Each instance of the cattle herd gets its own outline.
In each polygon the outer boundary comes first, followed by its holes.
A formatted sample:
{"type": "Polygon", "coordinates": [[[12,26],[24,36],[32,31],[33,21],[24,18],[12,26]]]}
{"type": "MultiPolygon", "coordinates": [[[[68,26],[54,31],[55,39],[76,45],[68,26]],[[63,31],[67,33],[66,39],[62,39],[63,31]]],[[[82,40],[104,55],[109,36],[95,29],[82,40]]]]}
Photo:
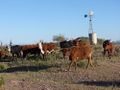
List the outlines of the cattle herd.
{"type": "MultiPolygon", "coordinates": [[[[73,64],[75,65],[75,70],[77,67],[77,61],[80,60],[87,59],[88,61],[88,65],[87,63],[86,69],[89,65],[93,66],[92,62],[93,54],[93,47],[88,41],[84,41],[78,38],[76,39],[67,41],[67,40],[59,42],[59,44],[57,43],[49,42],[51,43],[46,43],[40,42],[36,44],[26,45],[12,45],[12,43],[10,43],[7,47],[6,46],[7,50],[11,56],[9,56],[13,58],[11,59],[14,60],[17,58],[21,58],[22,60],[27,59],[25,58],[29,55],[34,55],[35,57],[39,57],[43,59],[46,59],[46,56],[51,53],[56,52],[62,52],[63,56],[63,58],[69,57],[70,62],[68,70],[70,70],[70,69],[73,64]]],[[[107,54],[110,59],[113,54],[114,50],[114,46],[112,42],[109,41],[111,40],[105,40],[103,43],[103,54],[105,55],[107,54]]],[[[4,52],[6,51],[1,50],[0,53],[0,60],[3,57],[8,57],[8,53],[4,52]]]]}

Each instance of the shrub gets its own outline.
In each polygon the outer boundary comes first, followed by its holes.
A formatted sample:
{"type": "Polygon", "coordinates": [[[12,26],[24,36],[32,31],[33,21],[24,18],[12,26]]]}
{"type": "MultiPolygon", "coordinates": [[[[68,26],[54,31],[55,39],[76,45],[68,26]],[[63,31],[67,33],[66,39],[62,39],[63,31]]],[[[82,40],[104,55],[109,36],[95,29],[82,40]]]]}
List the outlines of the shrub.
{"type": "Polygon", "coordinates": [[[82,61],[81,60],[78,64],[78,67],[82,68],[86,67],[87,63],[88,62],[82,61]]]}
{"type": "Polygon", "coordinates": [[[0,64],[0,71],[4,70],[8,68],[5,64],[0,64]]]}

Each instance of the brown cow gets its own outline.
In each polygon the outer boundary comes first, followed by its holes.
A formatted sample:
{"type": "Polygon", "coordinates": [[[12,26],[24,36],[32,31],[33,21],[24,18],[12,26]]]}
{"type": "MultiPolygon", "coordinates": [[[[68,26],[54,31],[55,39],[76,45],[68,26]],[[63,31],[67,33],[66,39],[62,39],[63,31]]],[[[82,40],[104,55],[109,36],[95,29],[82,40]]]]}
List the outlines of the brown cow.
{"type": "MultiPolygon", "coordinates": [[[[73,40],[73,46],[74,44],[73,48],[75,46],[79,47],[84,46],[84,47],[90,45],[90,43],[85,41],[79,40],[80,41],[76,40],[73,40]]],[[[63,57],[65,60],[65,57],[69,55],[69,53],[71,50],[71,48],[63,48],[62,50],[61,48],[62,55],[63,53],[63,57]]]]}
{"type": "Polygon", "coordinates": [[[70,53],[71,48],[64,48],[60,50],[62,52],[64,60],[66,57],[67,56],[69,56],[69,51],[70,53]]]}
{"type": "Polygon", "coordinates": [[[87,68],[89,64],[92,66],[93,66],[92,63],[91,59],[92,61],[92,49],[90,45],[84,45],[86,46],[82,45],[80,46],[76,46],[71,48],[70,53],[69,60],[72,62],[70,62],[68,70],[70,70],[71,67],[74,63],[75,65],[75,70],[77,67],[77,62],[79,58],[80,60],[83,59],[88,59],[88,63],[86,67],[87,68]]]}
{"type": "Polygon", "coordinates": [[[113,52],[114,46],[112,42],[109,41],[111,40],[106,40],[103,42],[103,46],[104,52],[103,51],[104,55],[108,54],[108,56],[110,59],[113,54],[113,52]]]}
{"type": "Polygon", "coordinates": [[[24,59],[27,55],[28,54],[33,54],[39,56],[41,52],[40,51],[39,45],[37,44],[33,44],[29,45],[22,45],[21,48],[21,54],[24,59]]]}
{"type": "Polygon", "coordinates": [[[54,43],[44,43],[42,47],[43,47],[43,51],[46,53],[51,53],[55,50],[57,49],[57,45],[54,43]]]}
{"type": "Polygon", "coordinates": [[[37,48],[35,47],[39,48],[38,44],[33,44],[29,45],[21,45],[22,49],[22,50],[26,50],[32,48],[37,48]]]}
{"type": "Polygon", "coordinates": [[[3,56],[4,58],[8,56],[9,56],[8,52],[2,51],[0,51],[0,60],[3,56]]]}
{"type": "Polygon", "coordinates": [[[42,55],[43,53],[43,57],[45,60],[46,55],[55,51],[56,49],[57,51],[57,47],[56,43],[39,43],[39,47],[41,51],[42,55]]]}
{"type": "Polygon", "coordinates": [[[8,51],[12,54],[13,60],[16,54],[17,56],[17,57],[21,58],[25,58],[28,54],[33,54],[39,56],[41,53],[41,51],[39,47],[39,44],[35,44],[25,45],[12,45],[11,42],[9,46],[8,47],[8,51]]]}
{"type": "Polygon", "coordinates": [[[107,52],[108,54],[108,56],[111,60],[111,56],[113,55],[113,49],[114,47],[112,43],[110,42],[109,44],[104,47],[104,56],[107,52]]]}

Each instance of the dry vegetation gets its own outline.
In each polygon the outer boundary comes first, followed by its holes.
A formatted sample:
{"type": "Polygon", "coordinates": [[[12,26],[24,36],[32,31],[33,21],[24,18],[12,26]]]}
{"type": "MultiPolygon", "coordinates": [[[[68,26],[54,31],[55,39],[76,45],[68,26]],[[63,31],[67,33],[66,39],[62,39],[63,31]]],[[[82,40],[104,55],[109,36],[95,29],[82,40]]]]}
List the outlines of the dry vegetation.
{"type": "Polygon", "coordinates": [[[77,70],[75,71],[73,67],[70,69],[73,71],[67,72],[66,71],[67,67],[68,69],[68,65],[69,61],[67,60],[62,59],[62,55],[58,53],[53,55],[54,56],[48,56],[48,60],[45,61],[38,58],[35,59],[31,58],[28,59],[23,61],[19,59],[16,61],[10,61],[9,59],[1,60],[0,65],[0,70],[1,68],[0,75],[0,90],[120,90],[120,59],[119,55],[117,56],[115,56],[110,59],[106,58],[108,57],[103,57],[102,53],[102,49],[101,46],[95,46],[94,49],[94,54],[93,58],[94,68],[93,67],[89,67],[88,69],[85,68],[86,66],[87,61],[85,60],[79,62],[77,70]]]}

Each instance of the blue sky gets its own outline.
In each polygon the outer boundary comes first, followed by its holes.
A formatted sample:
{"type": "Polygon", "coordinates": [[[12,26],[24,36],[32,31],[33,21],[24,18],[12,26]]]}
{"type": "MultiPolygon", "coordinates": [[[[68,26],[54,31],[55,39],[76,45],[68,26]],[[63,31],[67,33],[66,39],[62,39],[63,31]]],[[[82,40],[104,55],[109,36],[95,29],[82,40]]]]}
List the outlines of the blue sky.
{"type": "Polygon", "coordinates": [[[120,0],[0,0],[0,40],[4,43],[9,43],[10,39],[11,40],[16,44],[27,43],[34,43],[39,41],[40,40],[48,41],[52,41],[53,36],[61,34],[69,38],[74,38],[82,36],[88,36],[88,29],[89,27],[88,18],[84,18],[84,14],[88,14],[89,10],[93,10],[94,11],[93,22],[93,31],[97,33],[97,35],[99,38],[115,40],[120,40],[120,12],[120,0]]]}

